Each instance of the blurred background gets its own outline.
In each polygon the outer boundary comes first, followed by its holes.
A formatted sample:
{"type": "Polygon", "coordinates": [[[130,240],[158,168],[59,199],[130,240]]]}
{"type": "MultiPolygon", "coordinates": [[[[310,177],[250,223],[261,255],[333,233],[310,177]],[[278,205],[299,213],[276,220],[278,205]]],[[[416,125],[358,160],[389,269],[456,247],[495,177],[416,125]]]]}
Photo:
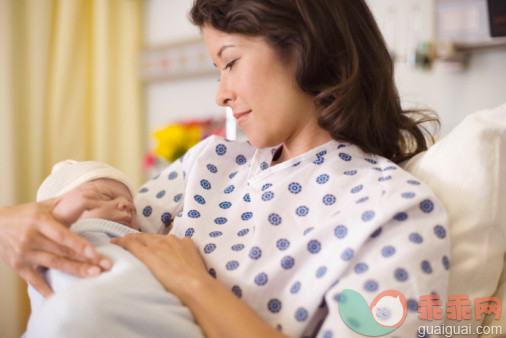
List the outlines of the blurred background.
{"type": "MultiPolygon", "coordinates": [[[[199,140],[211,134],[225,135],[230,138],[244,138],[230,113],[215,104],[214,99],[218,77],[197,30],[189,24],[186,16],[193,0],[0,0],[0,202],[1,206],[33,201],[38,187],[55,162],[66,159],[103,161],[123,170],[132,180],[136,187],[199,140]]],[[[466,116],[481,109],[492,108],[506,101],[506,53],[504,0],[368,0],[377,20],[396,64],[396,80],[404,107],[426,107],[434,109],[440,116],[442,123],[441,136],[447,134],[466,116]]],[[[25,284],[0,260],[0,337],[19,337],[24,330],[29,313],[25,284]]]]}

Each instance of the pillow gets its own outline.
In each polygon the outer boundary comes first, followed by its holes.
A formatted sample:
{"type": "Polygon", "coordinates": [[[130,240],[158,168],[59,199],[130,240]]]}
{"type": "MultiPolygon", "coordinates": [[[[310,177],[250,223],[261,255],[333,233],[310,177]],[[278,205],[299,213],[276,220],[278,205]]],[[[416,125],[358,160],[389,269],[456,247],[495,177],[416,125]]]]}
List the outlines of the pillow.
{"type": "MultiPolygon", "coordinates": [[[[496,291],[493,296],[498,297],[501,301],[504,307],[506,296],[506,268],[503,268],[501,276],[499,281],[499,285],[496,291]]],[[[506,315],[503,314],[498,321],[492,316],[487,316],[482,323],[483,326],[489,326],[487,327],[496,326],[502,326],[502,338],[506,332],[506,315]]],[[[490,334],[491,335],[481,335],[480,337],[484,338],[493,337],[498,337],[498,334],[494,335],[490,334]]],[[[505,258],[506,261],[506,255],[505,258]]],[[[504,311],[501,312],[504,313],[504,311]]]]}
{"type": "MultiPolygon", "coordinates": [[[[501,281],[502,285],[498,287],[503,270],[506,248],[505,230],[506,226],[506,103],[494,109],[486,110],[469,115],[446,136],[427,150],[403,164],[404,169],[428,184],[446,207],[449,215],[449,236],[451,245],[449,290],[448,295],[468,294],[471,305],[473,320],[447,321],[445,325],[472,325],[473,329],[482,322],[476,319],[474,311],[474,299],[495,295],[503,302],[506,298],[506,274],[501,281]]],[[[491,320],[491,315],[485,317],[488,325],[502,325],[506,334],[506,315],[504,321],[491,320]]],[[[443,306],[443,313],[446,318],[446,308],[443,306]]]]}

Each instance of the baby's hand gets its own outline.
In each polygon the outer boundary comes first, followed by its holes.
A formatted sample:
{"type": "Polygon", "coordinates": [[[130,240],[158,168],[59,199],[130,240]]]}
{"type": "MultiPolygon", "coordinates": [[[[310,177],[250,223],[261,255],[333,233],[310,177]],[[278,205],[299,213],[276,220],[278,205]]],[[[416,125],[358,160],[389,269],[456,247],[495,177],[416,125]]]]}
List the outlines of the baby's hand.
{"type": "Polygon", "coordinates": [[[71,224],[75,222],[80,218],[84,211],[91,210],[101,207],[101,194],[95,184],[85,184],[75,188],[61,196],[52,211],[53,216],[58,220],[65,224],[71,224]]]}

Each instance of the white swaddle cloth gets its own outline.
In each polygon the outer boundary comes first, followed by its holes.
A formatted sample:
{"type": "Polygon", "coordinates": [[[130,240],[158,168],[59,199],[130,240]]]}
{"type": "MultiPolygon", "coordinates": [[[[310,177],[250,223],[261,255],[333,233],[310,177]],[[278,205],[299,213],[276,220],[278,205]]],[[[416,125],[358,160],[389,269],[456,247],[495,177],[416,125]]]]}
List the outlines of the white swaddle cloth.
{"type": "Polygon", "coordinates": [[[24,337],[77,337],[203,337],[203,333],[197,324],[188,308],[182,305],[178,298],[166,291],[145,265],[129,252],[118,246],[110,243],[111,238],[122,236],[128,233],[137,233],[137,231],[117,223],[99,219],[83,219],[72,225],[71,230],[90,241],[96,248],[98,252],[110,258],[114,264],[111,270],[93,278],[79,278],[52,269],[47,271],[45,277],[55,293],[46,300],[32,288],[28,290],[32,306],[32,312],[24,337]]]}

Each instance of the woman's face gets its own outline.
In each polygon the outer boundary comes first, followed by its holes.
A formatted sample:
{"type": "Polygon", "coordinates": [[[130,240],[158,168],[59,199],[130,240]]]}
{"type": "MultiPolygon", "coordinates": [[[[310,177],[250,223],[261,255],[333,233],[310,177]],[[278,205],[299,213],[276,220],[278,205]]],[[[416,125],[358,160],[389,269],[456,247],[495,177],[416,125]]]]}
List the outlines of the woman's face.
{"type": "Polygon", "coordinates": [[[258,148],[270,147],[283,143],[287,146],[292,140],[311,136],[308,130],[314,130],[316,124],[316,110],[311,96],[303,92],[297,84],[295,78],[295,63],[285,61],[278,54],[262,37],[251,37],[239,34],[230,34],[219,31],[206,25],[202,31],[210,56],[220,73],[220,82],[216,97],[217,104],[221,106],[228,106],[232,109],[239,126],[246,134],[251,144],[258,148]]]}

